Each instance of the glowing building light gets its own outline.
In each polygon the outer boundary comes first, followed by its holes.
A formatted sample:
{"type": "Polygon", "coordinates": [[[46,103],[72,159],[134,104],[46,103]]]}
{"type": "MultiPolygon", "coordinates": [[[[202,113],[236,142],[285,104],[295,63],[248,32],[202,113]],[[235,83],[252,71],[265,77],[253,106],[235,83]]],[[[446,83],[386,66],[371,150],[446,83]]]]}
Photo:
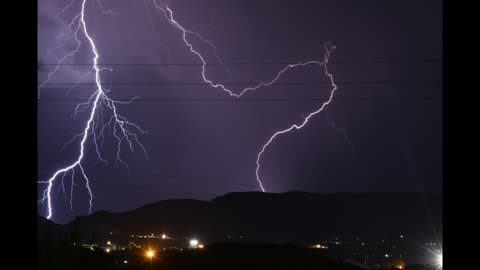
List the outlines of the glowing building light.
{"type": "Polygon", "coordinates": [[[198,244],[198,240],[196,239],[191,239],[189,243],[191,248],[197,248],[198,244]]]}

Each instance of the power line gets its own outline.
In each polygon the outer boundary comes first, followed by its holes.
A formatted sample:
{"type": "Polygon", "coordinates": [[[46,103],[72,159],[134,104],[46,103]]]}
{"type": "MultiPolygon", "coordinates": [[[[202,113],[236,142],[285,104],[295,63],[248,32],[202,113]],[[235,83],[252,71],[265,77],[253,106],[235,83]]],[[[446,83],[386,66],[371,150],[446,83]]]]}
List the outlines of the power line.
{"type": "MultiPolygon", "coordinates": [[[[365,60],[340,60],[329,62],[329,64],[370,64],[397,63],[430,63],[439,62],[443,60],[440,58],[414,58],[410,59],[387,59],[365,60]]],[[[110,66],[203,66],[203,63],[99,63],[99,65],[110,66]]],[[[227,62],[222,64],[218,63],[208,63],[204,65],[209,66],[221,66],[225,65],[230,66],[244,66],[267,65],[287,65],[297,63],[295,62],[287,62],[285,61],[275,62],[227,62]]],[[[53,63],[38,63],[38,66],[57,66],[55,65],[64,66],[89,66],[93,63],[59,63],[61,64],[53,63]]]]}
{"type": "MultiPolygon", "coordinates": [[[[416,81],[354,81],[336,82],[337,85],[359,85],[378,84],[382,85],[387,84],[429,84],[439,84],[443,82],[439,80],[418,80],[416,81]]],[[[196,82],[182,83],[163,83],[159,82],[143,83],[128,82],[126,83],[116,83],[104,82],[101,84],[112,86],[211,86],[207,83],[196,82]]],[[[272,85],[331,85],[331,82],[277,82],[272,85]]],[[[45,86],[57,86],[80,85],[92,86],[97,85],[94,83],[46,83],[45,86]]],[[[255,85],[259,82],[225,82],[218,84],[229,85],[235,85],[242,86],[255,85]]]]}
{"type": "MultiPolygon", "coordinates": [[[[85,168],[92,169],[108,170],[110,172],[114,174],[127,175],[132,176],[138,176],[157,177],[161,177],[161,183],[170,182],[174,181],[175,182],[200,183],[210,183],[229,186],[235,186],[239,187],[252,188],[255,192],[258,188],[258,185],[250,184],[239,183],[230,181],[215,179],[194,178],[190,177],[181,177],[169,175],[164,175],[157,172],[141,170],[142,171],[124,171],[96,165],[83,165],[85,168]]],[[[192,195],[196,195],[221,196],[218,194],[206,193],[202,192],[188,194],[192,195]]],[[[149,181],[143,183],[146,185],[134,185],[126,183],[128,185],[137,187],[142,188],[148,188],[149,181]]],[[[169,193],[172,195],[184,195],[188,193],[182,192],[174,192],[178,194],[169,193]]],[[[52,164],[63,164],[63,162],[52,160],[52,164]]],[[[274,191],[280,192],[280,189],[276,188],[270,188],[270,191],[274,191]]],[[[169,194],[164,192],[161,194],[169,194]]]]}
{"type": "MultiPolygon", "coordinates": [[[[161,101],[170,102],[256,102],[279,101],[325,101],[329,98],[258,98],[252,99],[242,98],[238,99],[216,98],[152,98],[146,98],[144,99],[136,99],[131,102],[157,102],[161,101]]],[[[442,98],[436,97],[391,97],[387,98],[383,97],[371,97],[367,98],[336,98],[335,101],[426,101],[439,100],[442,98]]],[[[39,98],[38,101],[88,101],[88,98],[39,98]]],[[[116,101],[126,102],[132,99],[116,99],[116,101]]]]}

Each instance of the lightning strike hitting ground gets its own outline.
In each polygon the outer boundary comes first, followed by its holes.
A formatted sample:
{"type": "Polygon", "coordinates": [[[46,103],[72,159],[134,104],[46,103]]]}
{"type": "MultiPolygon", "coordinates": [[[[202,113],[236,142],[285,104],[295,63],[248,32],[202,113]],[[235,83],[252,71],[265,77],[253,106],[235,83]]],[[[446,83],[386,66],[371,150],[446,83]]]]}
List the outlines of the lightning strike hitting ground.
{"type": "MultiPolygon", "coordinates": [[[[195,36],[203,42],[207,44],[214,49],[214,55],[216,51],[215,46],[210,42],[202,37],[199,33],[192,30],[188,30],[180,24],[174,19],[173,12],[168,6],[163,7],[153,0],[154,6],[163,13],[164,17],[172,26],[181,31],[183,41],[192,54],[196,55],[202,63],[202,70],[201,74],[204,82],[215,88],[219,88],[233,97],[239,98],[249,91],[254,91],[260,88],[270,86],[280,79],[283,73],[287,72],[288,70],[309,65],[323,66],[325,74],[330,80],[332,89],[328,100],[322,104],[320,108],[312,112],[299,124],[294,124],[286,129],[278,131],[272,135],[269,139],[263,146],[257,156],[256,179],[261,190],[264,192],[266,191],[260,178],[259,174],[261,158],[266,149],[273,141],[277,136],[291,131],[294,129],[298,130],[304,127],[312,117],[324,110],[324,109],[332,100],[337,87],[334,82],[333,76],[328,72],[327,65],[331,54],[335,48],[329,41],[324,45],[325,51],[324,60],[320,62],[315,60],[297,63],[288,65],[279,71],[274,78],[268,81],[263,81],[254,86],[244,88],[237,94],[223,84],[219,83],[215,83],[211,80],[207,78],[206,71],[207,63],[201,53],[197,51],[187,37],[187,35],[195,36]]],[[[328,120],[337,131],[343,133],[346,139],[346,134],[344,130],[339,130],[332,121],[328,120]]]]}
{"type": "MultiPolygon", "coordinates": [[[[130,150],[134,152],[134,143],[140,147],[148,159],[144,146],[140,143],[136,132],[144,134],[148,133],[118,113],[116,104],[130,104],[136,97],[127,102],[122,102],[116,101],[107,96],[108,90],[103,88],[100,75],[103,70],[111,70],[107,68],[101,68],[97,62],[100,57],[94,40],[88,30],[85,15],[85,7],[88,0],[83,0],[81,4],[81,9],[69,25],[70,27],[77,23],[73,36],[77,44],[76,48],[70,53],[62,57],[57,63],[53,71],[49,73],[47,79],[39,86],[38,90],[40,95],[40,89],[45,86],[58,71],[60,66],[67,58],[71,57],[77,53],[82,43],[79,36],[81,32],[87,40],[93,55],[92,71],[94,71],[95,84],[96,88],[94,92],[86,102],[77,105],[74,116],[90,108],[89,117],[82,132],[73,137],[67,144],[72,143],[76,138],[81,138],[79,154],[75,161],[69,165],[56,171],[47,181],[38,181],[38,183],[47,185],[43,192],[43,196],[38,202],[43,205],[47,201],[48,214],[47,219],[51,218],[53,214],[51,193],[55,180],[61,177],[61,187],[65,193],[63,180],[67,173],[71,173],[71,179],[70,206],[73,207],[73,191],[74,185],[75,169],[79,169],[85,182],[85,187],[89,195],[89,215],[93,206],[93,200],[94,196],[91,188],[90,181],[82,164],[85,156],[85,150],[87,141],[92,134],[93,141],[97,155],[97,159],[106,163],[108,162],[101,156],[100,151],[103,145],[104,132],[107,126],[113,129],[112,135],[116,138],[117,142],[116,162],[120,162],[128,168],[127,164],[120,158],[121,148],[121,143],[126,142],[129,146],[130,150]],[[104,109],[109,110],[111,114],[110,119],[104,123],[103,112],[104,109]]],[[[103,14],[118,14],[110,10],[105,11],[98,0],[96,0],[103,14]]],[[[57,16],[61,15],[68,8],[74,4],[74,0],[58,13],[57,16]]]]}
{"type": "MultiPolygon", "coordinates": [[[[51,193],[55,180],[61,177],[61,184],[59,188],[65,193],[64,179],[67,174],[71,173],[70,208],[73,209],[73,195],[75,170],[79,168],[89,195],[89,213],[91,213],[94,198],[89,179],[82,164],[85,156],[85,149],[87,141],[91,136],[94,145],[98,160],[107,164],[107,160],[103,158],[101,154],[106,128],[113,129],[112,134],[117,141],[117,148],[115,162],[128,166],[121,158],[121,146],[124,141],[129,145],[130,150],[134,152],[134,144],[141,148],[148,159],[144,146],[140,143],[136,132],[146,134],[147,132],[118,113],[116,104],[130,104],[136,97],[127,102],[116,101],[107,96],[110,90],[103,88],[100,75],[102,71],[111,69],[99,67],[98,60],[100,56],[95,43],[87,28],[85,16],[85,7],[88,0],[82,0],[81,10],[67,26],[71,27],[76,25],[73,32],[59,47],[63,46],[68,41],[73,39],[76,43],[75,49],[63,56],[38,89],[40,96],[40,89],[47,85],[53,76],[58,72],[61,65],[69,58],[74,56],[79,50],[82,44],[82,39],[78,36],[81,34],[86,38],[94,56],[91,70],[85,76],[94,73],[96,89],[86,102],[77,105],[74,112],[74,118],[78,114],[89,110],[89,117],[82,132],[74,136],[65,146],[81,137],[79,153],[75,161],[69,165],[56,171],[47,181],[39,181],[38,183],[47,185],[43,192],[43,196],[39,201],[42,205],[47,202],[48,212],[47,219],[51,218],[53,214],[51,193]],[[110,110],[111,116],[105,122],[103,110],[110,110]]],[[[249,91],[254,91],[260,88],[270,86],[279,80],[283,74],[289,70],[310,65],[316,65],[324,68],[324,73],[330,80],[332,88],[330,94],[329,99],[316,110],[310,113],[301,123],[292,125],[285,129],[275,132],[263,146],[257,157],[256,179],[262,192],[266,191],[259,175],[261,158],[267,148],[279,135],[303,128],[313,116],[320,113],[330,104],[337,89],[332,74],[328,73],[327,65],[331,54],[335,48],[329,41],[324,45],[325,51],[323,62],[315,60],[287,65],[277,73],[275,77],[268,81],[263,81],[254,86],[244,88],[238,94],[223,84],[214,82],[207,78],[206,71],[207,63],[202,54],[195,49],[188,37],[193,36],[213,49],[213,54],[219,63],[229,72],[228,67],[224,65],[216,53],[216,47],[209,41],[203,38],[199,33],[194,31],[195,27],[189,30],[184,27],[174,19],[173,12],[168,6],[162,7],[153,0],[154,6],[161,11],[168,23],[181,32],[183,41],[192,54],[196,55],[202,63],[202,79],[213,88],[218,88],[235,98],[239,98],[249,91]]],[[[102,13],[114,15],[119,14],[110,10],[105,10],[99,0],[95,0],[102,13]]],[[[60,16],[69,8],[75,4],[76,0],[73,0],[55,16],[60,16]]],[[[153,32],[155,32],[154,25],[146,13],[153,32]]],[[[328,119],[336,130],[345,134],[344,130],[340,130],[328,119]]],[[[68,92],[79,83],[79,81],[70,88],[68,92]]],[[[158,39],[158,34],[154,33],[158,39]]]]}
{"type": "Polygon", "coordinates": [[[262,155],[265,151],[267,147],[271,144],[276,137],[282,134],[288,133],[294,129],[298,130],[304,127],[312,117],[319,113],[323,111],[326,106],[333,100],[334,92],[338,89],[333,79],[333,75],[328,72],[327,66],[331,53],[335,48],[335,46],[332,46],[331,43],[326,43],[324,47],[326,51],[324,57],[324,62],[317,62],[318,65],[323,65],[325,72],[325,76],[329,77],[332,87],[333,87],[330,93],[328,100],[322,104],[320,108],[315,111],[311,112],[300,124],[292,124],[289,128],[275,132],[263,146],[260,152],[258,153],[256,163],[257,164],[256,173],[257,180],[263,192],[266,192],[260,180],[259,171],[261,166],[260,161],[262,155]]]}

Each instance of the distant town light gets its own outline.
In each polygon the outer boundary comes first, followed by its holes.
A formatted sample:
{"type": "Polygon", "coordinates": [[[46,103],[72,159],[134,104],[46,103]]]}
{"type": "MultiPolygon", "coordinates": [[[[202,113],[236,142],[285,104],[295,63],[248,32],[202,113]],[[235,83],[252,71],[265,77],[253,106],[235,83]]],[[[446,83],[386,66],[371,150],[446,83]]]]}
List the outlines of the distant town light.
{"type": "Polygon", "coordinates": [[[124,260],[124,264],[127,264],[129,262],[126,260],[124,260]]]}
{"type": "Polygon", "coordinates": [[[107,245],[111,245],[111,241],[107,241],[107,245]]]}
{"type": "Polygon", "coordinates": [[[149,249],[146,253],[146,256],[151,259],[152,258],[153,258],[155,254],[153,250],[149,249]]]}
{"type": "Polygon", "coordinates": [[[162,234],[161,237],[162,239],[166,239],[167,237],[167,235],[166,234],[162,234]]]}
{"type": "Polygon", "coordinates": [[[199,249],[203,249],[204,247],[204,245],[203,244],[199,244],[198,247],[199,249]]]}
{"type": "Polygon", "coordinates": [[[105,250],[108,254],[110,251],[110,249],[108,248],[105,250]]]}
{"type": "Polygon", "coordinates": [[[189,245],[190,243],[190,247],[193,248],[197,248],[198,244],[198,240],[196,239],[191,239],[189,245]]]}
{"type": "Polygon", "coordinates": [[[389,256],[389,254],[385,254],[385,257],[388,258],[389,256]]]}

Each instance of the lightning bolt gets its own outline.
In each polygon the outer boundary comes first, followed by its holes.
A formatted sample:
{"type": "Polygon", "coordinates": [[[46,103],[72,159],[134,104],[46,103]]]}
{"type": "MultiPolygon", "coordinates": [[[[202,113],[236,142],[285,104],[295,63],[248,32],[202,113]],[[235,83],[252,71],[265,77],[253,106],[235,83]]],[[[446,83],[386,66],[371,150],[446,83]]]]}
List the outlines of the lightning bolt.
{"type": "Polygon", "coordinates": [[[257,166],[256,171],[256,178],[259,185],[263,192],[266,192],[260,179],[259,172],[261,167],[260,162],[261,158],[263,154],[267,148],[274,140],[278,136],[289,132],[295,129],[298,130],[304,127],[309,121],[313,117],[321,112],[330,104],[333,99],[335,91],[338,89],[334,81],[333,75],[328,72],[327,66],[331,53],[335,48],[330,42],[327,42],[324,47],[326,52],[325,53],[323,62],[316,62],[317,65],[324,67],[325,74],[329,79],[333,88],[330,93],[328,100],[323,103],[318,109],[312,112],[299,124],[294,124],[287,128],[276,132],[272,135],[269,139],[262,147],[261,151],[258,153],[256,162],[257,166]]]}
{"type": "MultiPolygon", "coordinates": [[[[117,148],[115,162],[123,164],[128,170],[128,165],[121,159],[121,146],[123,142],[127,143],[132,152],[135,144],[142,149],[148,160],[148,156],[144,147],[139,141],[137,133],[146,134],[148,133],[118,113],[117,104],[129,104],[134,101],[136,97],[127,102],[122,102],[111,99],[107,94],[111,91],[103,88],[100,75],[103,70],[110,70],[99,66],[98,61],[100,57],[95,43],[87,28],[85,16],[85,7],[88,0],[82,0],[80,12],[76,15],[68,26],[77,25],[70,39],[74,39],[76,43],[76,48],[61,58],[57,63],[53,71],[49,73],[46,80],[39,86],[38,91],[40,96],[40,89],[45,86],[58,71],[60,66],[69,58],[76,54],[82,44],[79,34],[82,33],[87,40],[93,55],[92,69],[89,73],[94,73],[96,89],[87,102],[78,104],[75,109],[74,116],[89,109],[89,117],[82,132],[74,136],[65,146],[80,138],[80,147],[77,159],[69,165],[59,169],[46,181],[38,181],[38,183],[47,185],[43,192],[43,196],[39,201],[42,205],[47,202],[48,212],[47,219],[51,218],[53,214],[51,193],[55,180],[61,177],[61,188],[65,195],[64,177],[71,172],[70,205],[73,209],[73,194],[75,170],[80,170],[82,176],[85,181],[85,186],[89,195],[89,213],[91,213],[94,198],[89,179],[82,164],[84,159],[87,140],[91,137],[95,147],[97,159],[107,164],[107,161],[100,155],[107,126],[117,141],[117,148]],[[104,121],[103,110],[109,110],[111,115],[108,120],[104,121]]],[[[244,88],[237,93],[223,84],[214,82],[207,77],[206,71],[207,61],[188,39],[193,36],[213,49],[213,54],[218,61],[229,72],[228,68],[222,63],[216,52],[216,47],[192,28],[190,31],[174,19],[173,11],[167,6],[163,7],[153,0],[154,6],[161,11],[167,22],[182,33],[182,40],[191,53],[197,56],[202,63],[202,80],[214,88],[218,88],[232,97],[239,98],[248,92],[252,92],[264,87],[271,86],[280,79],[283,74],[292,69],[313,65],[323,67],[325,75],[330,79],[332,89],[328,100],[321,105],[318,109],[312,112],[300,123],[292,125],[285,129],[275,132],[263,146],[257,156],[256,179],[261,190],[266,191],[259,175],[261,158],[268,147],[279,135],[303,128],[311,118],[324,110],[331,102],[337,89],[332,75],[328,71],[327,65],[331,54],[335,48],[329,41],[324,46],[325,52],[323,61],[314,60],[287,65],[282,69],[270,80],[261,82],[256,85],[244,88]]],[[[100,2],[96,0],[103,14],[118,14],[110,10],[105,10],[100,2]]],[[[74,0],[56,15],[59,16],[77,0],[74,0]]],[[[153,30],[154,31],[152,20],[148,18],[153,30]]],[[[337,131],[336,126],[329,120],[337,131]]]]}
{"type": "MultiPolygon", "coordinates": [[[[301,123],[292,125],[285,129],[275,132],[262,147],[260,152],[258,153],[256,163],[257,165],[255,174],[260,189],[264,192],[266,191],[260,177],[259,172],[261,167],[260,163],[262,156],[270,144],[274,141],[277,136],[287,133],[293,130],[298,130],[304,127],[312,117],[323,111],[332,101],[335,92],[338,88],[334,82],[333,75],[328,72],[327,66],[331,54],[335,48],[329,41],[324,46],[325,52],[323,61],[311,60],[313,61],[301,62],[288,65],[279,71],[273,79],[261,82],[256,85],[244,88],[240,92],[236,93],[223,84],[214,82],[207,77],[206,70],[207,62],[201,53],[194,48],[193,44],[189,41],[188,36],[195,36],[201,41],[213,48],[215,57],[218,59],[215,46],[210,42],[202,37],[199,33],[192,30],[188,30],[174,19],[173,11],[167,6],[164,7],[158,4],[156,0],[153,0],[154,6],[161,11],[164,17],[171,25],[182,33],[182,38],[184,43],[191,53],[197,56],[202,63],[202,69],[201,74],[203,81],[212,87],[220,89],[232,97],[239,98],[249,91],[254,91],[260,88],[271,86],[280,79],[283,74],[289,70],[310,65],[316,65],[324,68],[324,73],[329,79],[332,87],[329,98],[316,110],[308,114],[301,123]]],[[[337,131],[344,133],[346,139],[345,130],[339,130],[332,121],[328,120],[337,131]]]]}
{"type": "MultiPolygon", "coordinates": [[[[117,104],[129,104],[134,101],[136,97],[127,102],[122,102],[111,99],[107,94],[109,90],[103,88],[100,73],[109,68],[101,68],[97,62],[100,57],[94,40],[88,30],[85,15],[85,8],[88,0],[82,0],[81,9],[79,13],[74,17],[69,26],[77,25],[73,35],[77,45],[73,51],[63,56],[57,63],[53,71],[49,73],[46,80],[39,86],[38,90],[40,95],[40,89],[45,86],[58,71],[60,66],[66,59],[75,55],[82,44],[79,34],[82,33],[87,40],[93,55],[92,71],[94,74],[96,89],[87,102],[78,104],[75,110],[74,116],[90,108],[88,119],[82,132],[73,137],[67,144],[72,143],[76,138],[81,138],[79,152],[78,156],[74,162],[67,166],[59,169],[46,181],[38,181],[38,183],[47,185],[43,192],[43,196],[38,202],[43,205],[47,202],[48,213],[47,219],[51,218],[53,214],[51,193],[55,180],[61,177],[61,187],[65,194],[65,190],[63,181],[66,174],[71,173],[71,183],[70,200],[71,210],[73,207],[73,194],[75,170],[79,169],[84,180],[89,197],[89,214],[91,213],[94,197],[91,186],[91,182],[82,164],[85,157],[85,150],[87,141],[92,135],[97,155],[97,159],[106,163],[106,160],[102,158],[100,151],[103,144],[104,132],[107,126],[110,128],[113,126],[113,135],[117,141],[116,162],[120,162],[128,168],[127,164],[120,157],[122,143],[126,141],[131,151],[134,151],[134,144],[138,145],[143,151],[147,159],[148,158],[145,148],[139,141],[137,133],[147,134],[147,132],[118,113],[117,104]],[[111,115],[109,120],[105,122],[103,116],[103,110],[110,110],[111,115]]],[[[105,11],[98,0],[96,0],[103,14],[117,14],[109,10],[105,11]]],[[[75,2],[74,0],[58,13],[57,16],[61,14],[75,2]]]]}
{"type": "Polygon", "coordinates": [[[120,13],[116,12],[115,12],[111,10],[105,10],[101,2],[99,1],[101,0],[96,0],[97,3],[101,10],[101,11],[104,15],[108,15],[108,14],[113,15],[117,15],[120,13]]]}
{"type": "Polygon", "coordinates": [[[355,148],[351,138],[349,138],[346,128],[339,128],[335,123],[335,122],[330,119],[328,110],[326,110],[325,113],[326,118],[329,123],[330,123],[334,130],[343,135],[344,140],[347,144],[351,145],[350,146],[353,153],[355,150],[355,148]]]}

